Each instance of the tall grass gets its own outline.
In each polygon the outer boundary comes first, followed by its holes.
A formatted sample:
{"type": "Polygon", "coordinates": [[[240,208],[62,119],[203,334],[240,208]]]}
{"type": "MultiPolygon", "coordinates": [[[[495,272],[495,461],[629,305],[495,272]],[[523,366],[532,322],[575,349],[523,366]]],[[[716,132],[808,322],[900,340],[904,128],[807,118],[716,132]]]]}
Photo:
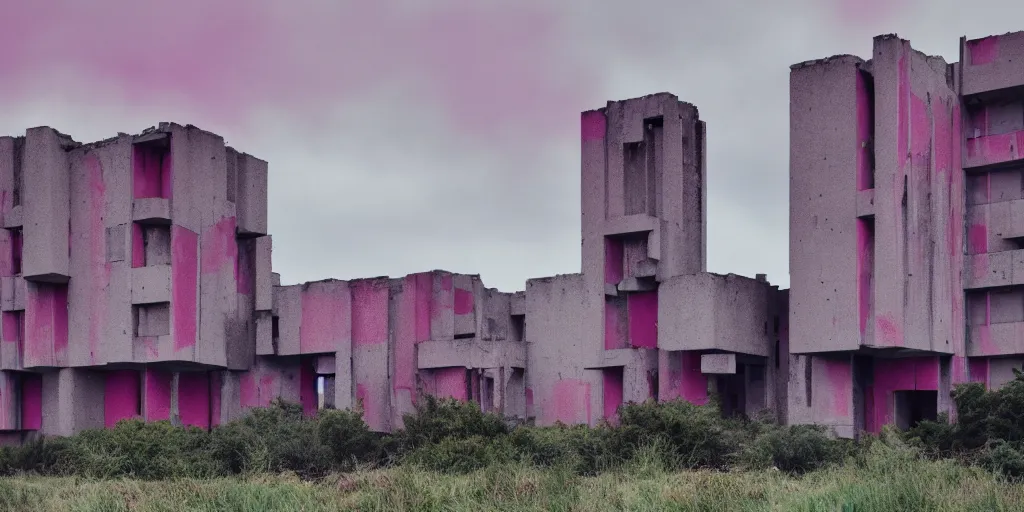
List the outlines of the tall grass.
{"type": "Polygon", "coordinates": [[[544,468],[523,464],[496,464],[462,475],[439,473],[410,465],[333,475],[311,482],[290,474],[206,479],[183,479],[156,482],[124,479],[98,480],[75,478],[20,477],[0,480],[0,510],[79,511],[316,511],[325,510],[394,511],[624,511],[851,511],[855,512],[1024,510],[1024,487],[1005,481],[993,473],[947,461],[925,460],[915,448],[879,441],[866,452],[841,464],[796,477],[776,470],[731,471],[701,470],[674,471],[644,450],[623,467],[595,476],[581,476],[565,466],[544,468]]]}

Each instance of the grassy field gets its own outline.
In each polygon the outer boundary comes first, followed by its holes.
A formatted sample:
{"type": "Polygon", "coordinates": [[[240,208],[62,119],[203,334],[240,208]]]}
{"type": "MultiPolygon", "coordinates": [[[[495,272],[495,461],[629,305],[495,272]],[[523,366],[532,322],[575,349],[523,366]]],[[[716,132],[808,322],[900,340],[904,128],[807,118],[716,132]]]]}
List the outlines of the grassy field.
{"type": "Polygon", "coordinates": [[[775,471],[718,472],[696,471],[670,472],[642,457],[620,470],[588,478],[555,468],[497,465],[465,475],[444,475],[410,466],[335,475],[310,483],[290,475],[239,477],[197,480],[143,481],[124,479],[104,480],[46,477],[16,477],[0,480],[0,510],[77,511],[295,511],[345,510],[376,511],[483,511],[487,510],[586,511],[654,510],[703,511],[824,511],[832,512],[1024,510],[1024,486],[1004,482],[987,472],[948,461],[926,461],[900,449],[878,445],[863,459],[794,478],[775,471]]]}

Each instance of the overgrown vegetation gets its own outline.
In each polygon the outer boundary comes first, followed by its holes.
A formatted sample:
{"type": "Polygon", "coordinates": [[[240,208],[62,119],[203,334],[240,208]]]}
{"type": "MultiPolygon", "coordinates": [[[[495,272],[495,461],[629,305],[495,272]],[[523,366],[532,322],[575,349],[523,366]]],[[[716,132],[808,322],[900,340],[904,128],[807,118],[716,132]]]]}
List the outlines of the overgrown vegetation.
{"type": "Polygon", "coordinates": [[[958,464],[990,470],[1002,478],[1024,478],[1024,375],[1019,377],[996,392],[986,392],[976,383],[959,387],[953,393],[960,421],[923,422],[906,433],[890,432],[882,438],[868,437],[858,442],[833,438],[824,428],[813,426],[780,426],[771,422],[723,418],[715,405],[697,406],[684,402],[628,404],[620,408],[617,425],[532,427],[510,427],[500,416],[482,413],[476,404],[430,398],[421,399],[417,412],[404,418],[405,428],[389,436],[370,432],[357,411],[322,411],[313,418],[303,417],[301,406],[280,402],[210,431],[174,427],[165,422],[122,421],[113,429],[88,431],[72,437],[45,439],[0,450],[0,473],[106,479],[126,477],[140,480],[203,479],[241,475],[291,474],[308,481],[357,470],[397,468],[447,474],[466,474],[498,467],[530,468],[583,477],[654,467],[661,471],[695,470],[716,472],[769,470],[795,476],[869,462],[880,445],[913,459],[955,460],[958,464]]]}

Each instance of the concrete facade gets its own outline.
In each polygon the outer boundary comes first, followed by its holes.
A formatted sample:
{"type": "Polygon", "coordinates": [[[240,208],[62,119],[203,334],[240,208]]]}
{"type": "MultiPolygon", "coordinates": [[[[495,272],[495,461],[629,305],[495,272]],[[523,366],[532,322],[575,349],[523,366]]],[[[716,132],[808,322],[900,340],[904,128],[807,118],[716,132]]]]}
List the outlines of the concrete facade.
{"type": "Polygon", "coordinates": [[[876,37],[870,61],[846,55],[795,65],[791,70],[790,313],[789,422],[829,424],[844,435],[877,431],[885,424],[904,426],[944,412],[956,416],[948,393],[956,384],[975,380],[996,388],[1007,381],[1024,360],[1024,281],[1014,281],[1014,269],[1024,264],[1019,237],[1024,217],[1015,217],[1021,198],[1024,158],[1024,32],[961,42],[961,62],[950,64],[912,49],[910,42],[892,35],[876,37]]]}
{"type": "Polygon", "coordinates": [[[320,281],[284,286],[271,267],[272,243],[267,227],[267,162],[225,146],[222,138],[198,128],[167,123],[138,134],[83,145],[48,127],[28,129],[24,137],[0,137],[0,439],[13,443],[34,435],[66,435],[133,417],[211,428],[279,398],[301,403],[309,415],[320,407],[358,408],[373,431],[397,430],[424,394],[475,401],[485,410],[537,424],[615,422],[617,407],[628,402],[683,399],[699,404],[719,396],[724,414],[767,415],[783,423],[818,423],[847,437],[952,411],[948,392],[957,382],[978,381],[997,388],[1024,359],[1024,32],[963,42],[961,64],[926,56],[895,36],[876,37],[871,61],[845,55],[793,66],[791,73],[790,290],[780,290],[765,278],[706,273],[707,128],[696,107],[666,93],[615,102],[581,115],[582,272],[529,280],[522,292],[506,293],[485,287],[480,277],[437,270],[400,277],[320,281]]]}

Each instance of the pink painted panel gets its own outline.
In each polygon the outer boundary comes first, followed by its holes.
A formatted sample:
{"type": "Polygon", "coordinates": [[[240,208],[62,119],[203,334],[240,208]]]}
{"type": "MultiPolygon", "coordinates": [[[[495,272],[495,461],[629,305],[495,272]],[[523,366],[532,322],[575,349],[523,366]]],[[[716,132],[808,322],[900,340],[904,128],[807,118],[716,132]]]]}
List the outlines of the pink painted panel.
{"type": "Polygon", "coordinates": [[[150,145],[133,145],[133,197],[137,199],[167,197],[164,192],[170,190],[169,181],[169,176],[164,176],[166,170],[169,166],[170,152],[150,145]]]}
{"type": "Polygon", "coordinates": [[[605,237],[605,284],[618,285],[624,277],[624,246],[621,239],[609,237],[605,237]]]}
{"type": "Polygon", "coordinates": [[[591,386],[589,382],[575,379],[564,379],[559,381],[552,387],[551,398],[545,406],[545,415],[550,423],[560,422],[566,424],[574,424],[578,423],[589,424],[591,419],[591,386]]]}
{"type": "Polygon", "coordinates": [[[374,280],[355,281],[350,284],[352,295],[352,340],[354,346],[372,345],[386,343],[388,339],[388,313],[389,285],[386,279],[374,280]]]}
{"type": "Polygon", "coordinates": [[[700,353],[695,351],[684,351],[676,353],[671,353],[681,359],[681,371],[677,382],[678,396],[684,400],[697,405],[705,405],[708,401],[708,383],[707,376],[701,373],[700,364],[700,353]]]}
{"type": "Polygon", "coordinates": [[[916,165],[929,167],[931,163],[931,148],[932,144],[931,123],[931,118],[929,114],[929,107],[924,100],[916,95],[910,94],[911,110],[911,144],[912,162],[916,165]]]}
{"type": "Polygon", "coordinates": [[[439,368],[432,371],[434,378],[434,396],[441,398],[453,398],[459,400],[465,401],[469,400],[467,376],[467,370],[463,367],[450,367],[448,368],[439,368]]]}
{"type": "Polygon", "coordinates": [[[65,363],[68,335],[67,284],[37,284],[28,288],[26,312],[25,366],[57,366],[65,363]]]}
{"type": "Polygon", "coordinates": [[[969,363],[970,381],[973,382],[982,383],[986,388],[990,388],[989,381],[989,358],[970,358],[969,363]]]}
{"type": "Polygon", "coordinates": [[[431,326],[433,289],[433,273],[427,272],[425,273],[415,274],[416,299],[415,310],[416,325],[415,326],[415,339],[417,342],[428,341],[431,339],[431,326]]]}
{"type": "Polygon", "coordinates": [[[144,386],[145,396],[145,409],[144,414],[147,421],[156,421],[169,420],[170,416],[172,373],[151,369],[147,369],[144,376],[145,382],[144,386]]]}
{"type": "Polygon", "coordinates": [[[211,428],[220,425],[222,412],[221,407],[221,400],[222,382],[221,373],[217,371],[209,373],[210,379],[210,398],[211,420],[211,428]]]}
{"type": "Polygon", "coordinates": [[[599,111],[584,112],[581,116],[581,139],[584,141],[599,141],[605,138],[607,121],[604,113],[599,111]]]}
{"type": "Polygon", "coordinates": [[[626,327],[628,326],[627,315],[627,310],[624,302],[622,298],[605,296],[605,304],[604,308],[605,316],[604,339],[604,348],[607,350],[626,348],[628,333],[626,327]]]}
{"type": "Polygon", "coordinates": [[[236,217],[225,217],[212,226],[203,234],[201,248],[201,273],[205,275],[220,273],[228,265],[237,265],[238,253],[238,248],[235,236],[236,230],[236,217]]]}
{"type": "Polygon", "coordinates": [[[197,340],[198,264],[198,235],[190,230],[177,225],[172,225],[171,229],[172,255],[172,310],[174,343],[175,351],[194,346],[197,340]]]}
{"type": "Polygon", "coordinates": [[[132,222],[131,227],[131,264],[132,268],[139,268],[145,266],[145,241],[142,237],[142,225],[137,222],[132,222]]]}
{"type": "Polygon", "coordinates": [[[104,424],[106,428],[113,428],[120,420],[134,418],[140,416],[140,396],[141,392],[140,377],[140,372],[135,370],[119,370],[106,373],[104,391],[104,424]]]}
{"type": "Polygon", "coordinates": [[[534,417],[534,392],[532,388],[528,387],[525,390],[526,413],[528,417],[534,417]]]}
{"type": "Polygon", "coordinates": [[[966,45],[970,56],[970,61],[969,65],[974,66],[987,64],[995,61],[999,56],[1000,45],[999,44],[999,36],[991,36],[982,39],[967,41],[966,45]]]}
{"type": "Polygon", "coordinates": [[[0,318],[2,318],[2,332],[3,342],[8,343],[18,343],[21,337],[20,314],[22,313],[15,311],[0,312],[0,318]]]}
{"type": "Polygon", "coordinates": [[[940,363],[938,357],[921,357],[916,359],[914,363],[915,367],[915,390],[939,391],[939,383],[940,363]]]}
{"type": "Polygon", "coordinates": [[[863,344],[872,340],[865,339],[866,330],[872,314],[874,289],[873,284],[873,260],[875,239],[874,224],[872,219],[857,218],[856,222],[857,228],[857,244],[858,304],[859,326],[863,344]]]}
{"type": "Polygon", "coordinates": [[[617,413],[619,406],[623,404],[624,390],[624,367],[611,367],[602,370],[603,386],[603,417],[610,422],[617,422],[617,413]]]}
{"type": "Polygon", "coordinates": [[[652,349],[657,348],[657,334],[658,300],[657,289],[653,291],[630,293],[627,300],[628,309],[629,333],[630,344],[635,348],[645,348],[652,349]]]}
{"type": "Polygon", "coordinates": [[[457,315],[465,315],[473,313],[474,309],[474,298],[472,290],[465,290],[457,287],[454,292],[454,313],[457,315]]]}
{"type": "Polygon", "coordinates": [[[317,378],[314,367],[315,362],[315,358],[311,357],[303,357],[300,363],[300,373],[299,377],[300,395],[300,402],[303,408],[304,416],[311,417],[317,413],[319,406],[318,401],[317,378]]]}
{"type": "Polygon", "coordinates": [[[301,320],[299,336],[299,350],[303,354],[334,352],[340,348],[338,344],[345,329],[351,308],[348,288],[331,283],[311,283],[301,291],[301,320]]]}
{"type": "Polygon", "coordinates": [[[378,406],[378,398],[371,388],[365,384],[356,383],[356,399],[363,412],[363,418],[366,423],[371,429],[379,428],[384,424],[383,417],[383,413],[378,406]]]}
{"type": "Polygon", "coordinates": [[[209,374],[205,372],[180,372],[178,380],[178,392],[177,396],[179,417],[183,425],[207,429],[211,426],[211,409],[210,405],[211,391],[209,374]]]}
{"type": "Polygon", "coordinates": [[[252,295],[254,286],[253,268],[255,264],[253,258],[253,250],[254,244],[248,245],[246,249],[238,245],[236,240],[237,252],[237,257],[235,265],[235,274],[236,292],[242,295],[252,295]]]}
{"type": "Polygon", "coordinates": [[[42,375],[31,373],[22,374],[21,391],[21,417],[22,429],[27,430],[39,430],[42,426],[42,375]]]}
{"type": "Polygon", "coordinates": [[[852,374],[852,363],[848,360],[831,360],[824,360],[825,377],[828,383],[831,396],[832,407],[830,411],[834,419],[845,419],[851,417],[853,379],[852,374]]]}

